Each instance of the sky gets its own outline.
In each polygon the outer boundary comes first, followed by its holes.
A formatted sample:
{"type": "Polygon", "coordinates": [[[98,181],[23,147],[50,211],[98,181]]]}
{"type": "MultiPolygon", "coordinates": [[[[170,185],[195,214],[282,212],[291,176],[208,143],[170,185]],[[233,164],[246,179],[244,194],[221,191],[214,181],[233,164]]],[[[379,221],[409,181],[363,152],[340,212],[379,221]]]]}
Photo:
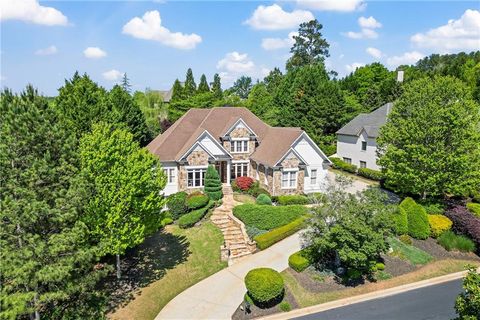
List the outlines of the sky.
{"type": "Polygon", "coordinates": [[[0,0],[0,84],[18,93],[30,82],[45,95],[54,96],[67,78],[71,78],[75,71],[88,74],[92,79],[109,90],[126,72],[134,90],[155,89],[169,89],[176,78],[184,79],[187,68],[191,67],[198,83],[203,72],[211,82],[215,73],[220,73],[223,88],[229,87],[240,75],[250,76],[254,79],[261,79],[275,67],[284,68],[295,33],[300,23],[316,18],[323,26],[322,33],[330,45],[330,56],[326,61],[327,68],[336,71],[343,76],[363,65],[378,61],[393,70],[400,64],[412,64],[424,56],[434,53],[453,53],[480,50],[480,1],[421,1],[301,0],[266,2],[260,1],[49,1],[27,0],[0,0]]]}

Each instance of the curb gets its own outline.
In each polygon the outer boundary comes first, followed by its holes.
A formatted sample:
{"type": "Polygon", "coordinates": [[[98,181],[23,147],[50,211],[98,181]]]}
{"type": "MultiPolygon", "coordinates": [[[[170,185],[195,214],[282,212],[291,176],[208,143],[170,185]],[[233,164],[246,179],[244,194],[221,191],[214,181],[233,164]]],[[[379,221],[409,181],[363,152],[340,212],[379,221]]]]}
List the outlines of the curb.
{"type": "Polygon", "coordinates": [[[403,285],[391,288],[346,298],[299,309],[288,312],[275,314],[263,317],[255,318],[257,320],[277,320],[290,319],[324,311],[346,306],[353,304],[367,301],[390,296],[401,293],[425,287],[455,280],[462,278],[467,274],[467,271],[462,271],[460,272],[454,273],[438,277],[403,285]]]}

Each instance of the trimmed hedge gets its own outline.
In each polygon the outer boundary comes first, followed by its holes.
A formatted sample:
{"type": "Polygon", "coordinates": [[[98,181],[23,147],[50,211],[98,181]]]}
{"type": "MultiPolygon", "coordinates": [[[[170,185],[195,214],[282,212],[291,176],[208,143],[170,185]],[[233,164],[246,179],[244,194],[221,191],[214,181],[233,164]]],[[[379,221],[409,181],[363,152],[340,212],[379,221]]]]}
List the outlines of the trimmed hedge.
{"type": "Polygon", "coordinates": [[[430,226],[428,221],[428,217],[426,211],[423,207],[415,202],[411,197],[407,197],[400,203],[400,207],[402,207],[407,212],[408,226],[408,234],[412,237],[418,239],[427,239],[430,234],[430,226]]]}
{"type": "Polygon", "coordinates": [[[304,250],[301,250],[289,256],[288,262],[290,267],[294,270],[298,272],[302,272],[303,271],[311,264],[310,260],[306,257],[306,254],[304,250]]]}
{"type": "Polygon", "coordinates": [[[436,214],[434,215],[428,215],[428,218],[430,226],[430,233],[432,237],[436,238],[446,231],[450,230],[453,224],[451,220],[447,217],[443,215],[436,214]]]}
{"type": "Polygon", "coordinates": [[[381,181],[383,178],[383,173],[380,171],[367,168],[359,168],[358,171],[358,175],[373,180],[377,181],[381,181]]]}
{"type": "Polygon", "coordinates": [[[252,226],[264,230],[270,230],[287,224],[307,213],[307,208],[298,205],[286,206],[269,206],[254,204],[243,204],[233,208],[233,214],[248,226],[252,226]]]}
{"type": "Polygon", "coordinates": [[[220,177],[217,171],[214,167],[210,165],[207,170],[206,172],[205,179],[205,183],[204,190],[206,195],[212,200],[218,200],[222,199],[223,195],[222,190],[222,185],[220,177]]]}
{"type": "Polygon", "coordinates": [[[172,215],[172,217],[175,221],[177,219],[188,211],[186,204],[187,193],[185,192],[179,192],[172,194],[167,197],[167,206],[172,215]]]}
{"type": "Polygon", "coordinates": [[[479,218],[480,218],[480,204],[476,203],[467,203],[467,205],[466,206],[469,211],[479,218]]]}
{"type": "Polygon", "coordinates": [[[480,249],[480,218],[476,217],[464,207],[459,205],[456,205],[451,208],[445,212],[445,215],[452,220],[453,224],[453,229],[458,233],[466,235],[474,241],[476,245],[477,249],[480,249]]]}
{"type": "Polygon", "coordinates": [[[259,194],[256,199],[256,204],[261,205],[272,205],[272,201],[268,195],[264,194],[259,194]]]}
{"type": "Polygon", "coordinates": [[[208,203],[210,199],[207,195],[200,193],[193,193],[188,196],[186,200],[186,204],[189,209],[193,210],[205,207],[208,203]]]}
{"type": "Polygon", "coordinates": [[[473,241],[466,237],[461,235],[457,235],[451,231],[445,231],[438,239],[438,243],[448,251],[457,250],[463,252],[471,252],[475,251],[475,245],[473,241]]]}
{"type": "Polygon", "coordinates": [[[281,195],[277,197],[277,201],[279,205],[304,205],[309,203],[309,199],[305,196],[301,195],[281,195]]]}
{"type": "Polygon", "coordinates": [[[408,233],[408,223],[407,214],[406,210],[402,207],[399,206],[394,214],[393,218],[394,222],[394,230],[397,235],[403,235],[408,233]]]}
{"type": "Polygon", "coordinates": [[[333,164],[334,169],[338,169],[346,171],[355,174],[357,171],[357,166],[353,165],[354,164],[349,164],[345,162],[339,158],[333,157],[330,158],[330,159],[333,164]]]}
{"type": "Polygon", "coordinates": [[[189,228],[193,226],[204,217],[210,208],[214,206],[214,201],[210,200],[212,201],[209,201],[207,206],[204,207],[190,212],[180,217],[179,221],[178,219],[178,224],[180,228],[189,228]]]}
{"type": "Polygon", "coordinates": [[[261,250],[265,249],[279,241],[289,236],[302,229],[304,226],[305,217],[301,217],[285,225],[272,230],[268,232],[255,237],[254,240],[257,244],[257,247],[261,250]]]}
{"type": "Polygon", "coordinates": [[[249,271],[245,277],[245,285],[247,289],[248,295],[256,305],[262,306],[266,306],[276,302],[280,302],[283,297],[284,291],[284,282],[280,273],[270,268],[257,268],[249,271]]]}

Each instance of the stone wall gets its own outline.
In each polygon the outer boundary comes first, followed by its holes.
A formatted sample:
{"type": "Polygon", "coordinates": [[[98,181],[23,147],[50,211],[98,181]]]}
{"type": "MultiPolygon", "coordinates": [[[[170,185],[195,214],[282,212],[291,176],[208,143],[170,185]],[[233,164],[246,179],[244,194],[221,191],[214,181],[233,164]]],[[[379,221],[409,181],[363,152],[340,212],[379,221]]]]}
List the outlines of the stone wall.
{"type": "Polygon", "coordinates": [[[300,169],[297,173],[297,188],[295,189],[282,189],[281,184],[282,171],[280,170],[275,170],[273,173],[273,191],[272,193],[277,196],[279,195],[294,194],[300,194],[304,192],[304,182],[305,174],[304,169],[300,169]]]}
{"type": "Polygon", "coordinates": [[[202,150],[198,150],[190,153],[187,158],[188,165],[193,166],[199,166],[203,165],[208,166],[208,162],[209,154],[202,150]]]}
{"type": "MultiPolygon", "coordinates": [[[[249,143],[249,151],[246,153],[231,153],[231,147],[231,141],[227,140],[222,142],[225,149],[229,152],[230,152],[232,156],[233,160],[249,160],[249,156],[255,151],[256,144],[256,140],[249,140],[248,145],[249,143]]],[[[250,138],[250,133],[248,129],[246,128],[236,128],[230,133],[229,137],[233,139],[236,138],[250,138]]]]}

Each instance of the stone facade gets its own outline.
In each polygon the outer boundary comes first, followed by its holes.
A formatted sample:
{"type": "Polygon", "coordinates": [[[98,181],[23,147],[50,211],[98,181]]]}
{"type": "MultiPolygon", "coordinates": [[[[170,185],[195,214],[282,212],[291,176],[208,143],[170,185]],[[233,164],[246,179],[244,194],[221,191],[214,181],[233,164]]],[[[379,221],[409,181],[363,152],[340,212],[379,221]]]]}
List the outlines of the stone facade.
{"type": "MultiPolygon", "coordinates": [[[[231,145],[231,141],[229,140],[225,140],[224,142],[223,140],[223,145],[226,150],[230,152],[232,156],[233,160],[249,160],[251,154],[255,151],[256,145],[256,141],[254,140],[249,140],[248,144],[249,144],[248,152],[244,153],[231,153],[231,145]]],[[[231,139],[240,138],[244,139],[246,138],[250,138],[250,133],[248,129],[246,128],[235,128],[229,135],[231,139]]]]}
{"type": "Polygon", "coordinates": [[[299,169],[297,173],[297,187],[294,189],[282,189],[281,185],[282,171],[280,170],[275,170],[273,173],[273,189],[271,193],[276,196],[280,195],[295,194],[303,193],[304,187],[304,183],[305,173],[303,169],[299,169]]]}
{"type": "Polygon", "coordinates": [[[190,153],[187,158],[188,165],[193,166],[199,166],[203,165],[207,166],[208,165],[208,161],[209,155],[205,151],[201,150],[202,151],[198,150],[190,153]]]}
{"type": "Polygon", "coordinates": [[[291,155],[287,157],[281,162],[281,166],[284,168],[298,168],[300,161],[296,156],[292,155],[291,155]]]}

